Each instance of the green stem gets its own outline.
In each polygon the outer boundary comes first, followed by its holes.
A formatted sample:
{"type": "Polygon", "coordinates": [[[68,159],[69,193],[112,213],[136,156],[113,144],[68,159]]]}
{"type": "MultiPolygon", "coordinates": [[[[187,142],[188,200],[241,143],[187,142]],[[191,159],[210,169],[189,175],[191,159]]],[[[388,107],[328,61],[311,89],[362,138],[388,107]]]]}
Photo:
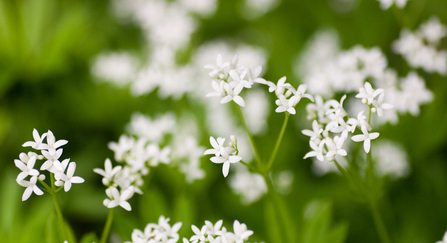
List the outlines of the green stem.
{"type": "Polygon", "coordinates": [[[272,153],[269,161],[267,165],[267,171],[270,171],[270,169],[276,157],[277,153],[285,132],[290,114],[287,112],[285,112],[285,118],[282,127],[281,131],[277,139],[274,149],[272,153]]]}
{"type": "Polygon", "coordinates": [[[55,182],[54,175],[52,172],[50,177],[51,181],[51,191],[49,191],[52,197],[56,212],[59,222],[64,240],[67,240],[67,236],[63,217],[58,200],[56,194],[56,189],[54,183],[55,182]]]}
{"type": "Polygon", "coordinates": [[[334,159],[334,162],[339,170],[342,174],[343,175],[348,179],[349,179],[347,171],[334,159]]]}
{"type": "Polygon", "coordinates": [[[237,110],[241,119],[242,123],[247,134],[249,138],[256,156],[256,161],[260,170],[262,169],[262,164],[261,159],[254,141],[253,137],[252,137],[245,120],[242,112],[240,106],[236,104],[237,110]]]}
{"type": "Polygon", "coordinates": [[[391,243],[389,236],[386,229],[385,225],[377,207],[377,206],[376,202],[371,202],[373,201],[370,202],[372,217],[373,215],[374,222],[379,235],[380,239],[382,243],[391,243]]]}
{"type": "Polygon", "coordinates": [[[238,161],[247,167],[249,169],[255,172],[256,172],[260,173],[258,169],[247,163],[241,160],[242,161],[238,161]]]}
{"type": "Polygon", "coordinates": [[[273,204],[276,214],[279,219],[278,221],[279,223],[280,224],[276,225],[279,229],[280,235],[284,237],[286,241],[284,241],[281,239],[277,239],[279,243],[280,242],[293,242],[290,240],[294,238],[289,235],[287,228],[291,226],[292,225],[288,224],[290,221],[286,219],[285,215],[281,209],[285,209],[281,205],[279,198],[274,188],[273,184],[266,174],[263,175],[263,176],[268,188],[268,193],[271,200],[273,204]],[[281,224],[283,225],[278,225],[281,224]]]}
{"type": "Polygon", "coordinates": [[[110,208],[106,223],[100,240],[100,243],[106,243],[110,232],[111,226],[113,221],[114,213],[114,208],[110,208]]]}

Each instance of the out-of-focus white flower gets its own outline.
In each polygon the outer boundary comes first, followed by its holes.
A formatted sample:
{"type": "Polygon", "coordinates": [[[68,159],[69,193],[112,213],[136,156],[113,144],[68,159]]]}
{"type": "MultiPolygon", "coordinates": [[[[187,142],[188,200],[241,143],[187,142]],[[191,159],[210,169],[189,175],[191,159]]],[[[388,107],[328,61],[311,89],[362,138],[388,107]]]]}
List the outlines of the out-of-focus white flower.
{"type": "Polygon", "coordinates": [[[394,4],[399,8],[401,9],[404,8],[407,2],[407,0],[376,0],[380,2],[380,7],[381,5],[382,10],[386,10],[388,9],[394,4]]]}
{"type": "Polygon", "coordinates": [[[270,111],[270,107],[269,98],[264,91],[260,89],[254,90],[253,89],[246,93],[245,100],[245,109],[242,110],[248,127],[250,127],[250,130],[253,135],[260,135],[264,133],[267,129],[267,118],[270,111]]]}
{"type": "Polygon", "coordinates": [[[403,147],[398,144],[397,143],[385,140],[381,140],[376,143],[374,147],[374,151],[372,155],[376,165],[376,171],[379,176],[383,176],[388,175],[394,179],[405,177],[409,174],[411,170],[408,159],[407,155],[403,147]]]}
{"type": "Polygon", "coordinates": [[[123,52],[119,53],[105,53],[101,54],[95,58],[94,62],[91,68],[91,73],[97,80],[110,82],[118,86],[122,86],[128,84],[134,80],[137,73],[138,67],[138,61],[131,55],[128,53],[123,52]]]}
{"type": "Polygon", "coordinates": [[[416,31],[412,32],[408,29],[404,29],[401,31],[399,39],[393,42],[393,48],[394,52],[401,54],[411,67],[416,68],[421,68],[428,72],[437,72],[442,75],[447,75],[447,50],[438,50],[438,45],[441,39],[447,35],[447,27],[441,24],[437,17],[431,17],[431,19],[421,25],[416,31]]]}
{"type": "Polygon", "coordinates": [[[240,12],[241,16],[242,16],[248,19],[253,19],[258,18],[263,15],[277,7],[281,1],[282,0],[244,0],[244,4],[243,4],[240,12]]]}
{"type": "Polygon", "coordinates": [[[228,183],[234,194],[241,196],[241,202],[246,205],[251,204],[259,200],[263,195],[267,193],[267,186],[265,183],[264,178],[260,175],[256,173],[252,173],[248,171],[245,167],[241,167],[239,166],[229,179],[228,183]]]}
{"type": "Polygon", "coordinates": [[[402,113],[409,112],[414,116],[419,115],[420,111],[419,106],[430,102],[433,100],[433,93],[425,87],[425,83],[423,79],[419,76],[418,76],[416,72],[410,72],[407,76],[401,80],[401,86],[402,92],[400,98],[397,102],[396,108],[402,113]]]}

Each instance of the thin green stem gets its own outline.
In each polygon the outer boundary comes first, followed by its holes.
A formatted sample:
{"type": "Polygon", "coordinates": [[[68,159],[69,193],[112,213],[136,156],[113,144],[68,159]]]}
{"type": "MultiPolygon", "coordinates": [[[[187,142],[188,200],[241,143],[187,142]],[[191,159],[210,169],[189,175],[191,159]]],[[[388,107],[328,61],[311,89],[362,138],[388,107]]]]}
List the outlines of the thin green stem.
{"type": "Polygon", "coordinates": [[[51,194],[55,208],[56,212],[59,222],[64,240],[67,240],[67,236],[63,217],[59,204],[56,194],[56,189],[54,183],[55,182],[54,175],[52,172],[50,176],[51,183],[51,187],[49,193],[51,194]]]}
{"type": "Polygon", "coordinates": [[[241,109],[239,105],[236,104],[237,110],[239,114],[241,120],[245,130],[249,138],[252,145],[253,149],[255,153],[257,163],[260,170],[262,170],[263,167],[262,166],[261,158],[259,154],[253,138],[249,130],[245,120],[241,109]]]}
{"type": "Polygon", "coordinates": [[[256,172],[260,173],[258,169],[252,166],[252,165],[245,162],[241,160],[242,161],[238,161],[247,167],[249,169],[255,172],[256,172]]]}
{"type": "Polygon", "coordinates": [[[280,233],[280,235],[284,237],[286,241],[282,241],[282,239],[277,239],[279,243],[280,242],[293,242],[291,241],[292,237],[289,234],[288,230],[287,229],[288,224],[289,220],[287,220],[282,210],[280,210],[285,208],[281,206],[279,199],[279,198],[274,188],[273,184],[267,175],[264,174],[263,176],[268,188],[268,193],[271,200],[273,204],[276,214],[279,219],[278,221],[279,223],[277,226],[280,233]],[[281,224],[283,225],[278,225],[281,224]]]}
{"type": "Polygon", "coordinates": [[[290,114],[287,112],[285,112],[285,117],[280,133],[278,137],[273,151],[267,165],[267,171],[270,171],[270,169],[276,157],[277,153],[285,132],[290,114]]]}
{"type": "Polygon", "coordinates": [[[379,235],[380,239],[382,243],[391,243],[389,236],[386,229],[385,225],[377,207],[377,203],[375,202],[370,202],[372,217],[373,215],[374,222],[379,235]]]}
{"type": "Polygon", "coordinates": [[[106,243],[110,232],[111,226],[113,221],[114,213],[114,208],[110,208],[109,211],[109,212],[105,226],[101,236],[100,243],[106,243]]]}
{"type": "Polygon", "coordinates": [[[348,175],[347,171],[335,160],[334,161],[334,162],[339,170],[347,179],[349,178],[348,175]]]}

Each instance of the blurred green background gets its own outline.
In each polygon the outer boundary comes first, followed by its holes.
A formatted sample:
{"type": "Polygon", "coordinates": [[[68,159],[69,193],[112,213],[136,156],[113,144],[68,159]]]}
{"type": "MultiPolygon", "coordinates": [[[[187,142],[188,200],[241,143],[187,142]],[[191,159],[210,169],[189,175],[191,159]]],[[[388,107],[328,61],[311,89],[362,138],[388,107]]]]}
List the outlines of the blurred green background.
{"type": "MultiPolygon", "coordinates": [[[[48,224],[46,218],[53,207],[48,194],[38,198],[35,194],[27,201],[21,202],[22,188],[14,181],[18,171],[13,162],[24,149],[20,145],[32,139],[33,127],[43,133],[50,128],[58,139],[66,139],[70,142],[64,148],[64,157],[77,162],[77,173],[87,181],[83,184],[74,186],[70,192],[59,194],[63,212],[78,239],[89,231],[100,235],[108,211],[102,204],[105,195],[100,176],[92,172],[94,168],[103,167],[105,158],[112,158],[114,153],[107,148],[108,141],[117,141],[135,111],[153,115],[170,109],[181,114],[180,102],[189,103],[188,98],[160,100],[155,93],[135,98],[125,89],[116,88],[104,83],[99,84],[93,81],[90,72],[91,61],[104,50],[125,50],[137,53],[144,51],[144,40],[140,29],[135,24],[119,21],[112,10],[110,1],[0,0],[0,166],[0,234],[3,242],[44,242],[48,224]]],[[[447,0],[411,0],[403,11],[395,9],[382,12],[376,0],[327,0],[305,1],[284,0],[274,9],[259,18],[247,20],[238,11],[241,1],[233,0],[220,0],[215,14],[209,18],[200,18],[200,27],[193,35],[190,47],[192,51],[208,40],[227,37],[268,50],[268,70],[264,77],[272,82],[285,75],[292,84],[301,83],[293,77],[293,64],[296,56],[302,49],[310,36],[322,27],[331,27],[338,31],[344,49],[360,44],[366,47],[379,46],[386,55],[391,66],[404,76],[410,69],[401,57],[392,53],[390,45],[398,37],[403,26],[413,29],[433,15],[437,15],[443,24],[447,24],[447,0]]],[[[387,183],[382,207],[386,224],[395,242],[431,243],[441,239],[447,227],[447,78],[436,74],[428,74],[418,70],[425,79],[427,87],[435,93],[434,102],[423,107],[420,116],[403,115],[397,125],[387,125],[380,130],[382,138],[402,143],[408,154],[412,172],[408,177],[387,183]]],[[[134,210],[129,213],[119,209],[113,230],[124,240],[129,240],[133,228],[143,229],[148,222],[156,222],[161,214],[171,218],[171,223],[182,221],[181,237],[191,237],[190,224],[202,225],[205,220],[216,221],[222,218],[227,228],[231,228],[232,221],[237,218],[255,232],[250,241],[275,242],[270,231],[268,207],[263,199],[249,206],[242,205],[238,197],[232,194],[218,166],[214,166],[203,156],[201,167],[206,170],[206,178],[187,185],[180,172],[165,165],[152,169],[153,177],[144,195],[137,195],[131,200],[134,210]]],[[[309,150],[308,141],[294,124],[305,111],[302,106],[297,116],[291,118],[274,170],[290,169],[294,174],[293,190],[284,197],[293,218],[301,228],[312,227],[303,217],[304,206],[313,200],[322,200],[323,223],[314,222],[324,235],[343,227],[347,227],[346,242],[374,243],[379,241],[368,209],[351,196],[342,177],[334,174],[318,177],[311,173],[311,161],[301,159],[309,150]]],[[[255,138],[262,151],[270,151],[284,117],[271,111],[267,135],[255,138]]],[[[201,145],[208,147],[209,134],[203,134],[201,145]]],[[[318,242],[333,242],[327,239],[318,242]]],[[[447,47],[445,39],[442,48],[447,47]]]]}

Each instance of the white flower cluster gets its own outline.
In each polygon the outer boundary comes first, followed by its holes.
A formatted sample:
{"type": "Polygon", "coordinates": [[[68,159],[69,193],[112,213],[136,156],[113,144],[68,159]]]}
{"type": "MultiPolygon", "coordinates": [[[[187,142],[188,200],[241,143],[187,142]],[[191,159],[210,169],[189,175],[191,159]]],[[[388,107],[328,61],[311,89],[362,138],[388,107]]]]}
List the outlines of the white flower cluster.
{"type": "Polygon", "coordinates": [[[253,234],[253,230],[248,230],[246,225],[243,223],[241,223],[237,220],[234,221],[233,226],[233,232],[228,232],[226,228],[222,226],[223,222],[224,221],[220,220],[213,225],[210,221],[205,221],[205,225],[204,225],[199,229],[197,226],[193,225],[191,227],[195,235],[189,239],[183,238],[183,243],[207,243],[205,242],[214,243],[243,243],[253,234]]]}
{"type": "Polygon", "coordinates": [[[152,223],[147,224],[147,225],[143,231],[136,229],[133,230],[131,237],[132,241],[127,241],[124,243],[174,243],[178,242],[179,238],[178,230],[181,228],[182,224],[181,222],[178,222],[172,226],[168,223],[170,219],[163,216],[160,216],[158,224],[152,223]]]}
{"type": "Polygon", "coordinates": [[[262,66],[258,66],[254,71],[247,67],[237,65],[238,59],[236,54],[231,61],[223,62],[221,53],[217,55],[216,64],[217,65],[209,64],[204,67],[212,71],[208,75],[213,79],[212,86],[215,91],[206,95],[208,97],[213,96],[222,97],[219,103],[225,103],[233,101],[240,106],[245,106],[245,100],[239,95],[244,88],[251,88],[255,83],[266,84],[269,88],[269,92],[275,92],[278,99],[274,102],[279,106],[274,110],[278,113],[285,112],[292,114],[296,113],[295,107],[301,99],[303,97],[313,100],[312,96],[308,94],[305,94],[307,87],[306,85],[301,85],[296,89],[290,84],[285,82],[287,77],[282,77],[276,84],[259,77],[262,72],[262,66]]]}
{"type": "Polygon", "coordinates": [[[211,162],[216,163],[223,163],[222,172],[225,178],[228,175],[231,163],[236,163],[242,160],[242,157],[238,156],[237,140],[235,136],[231,134],[231,140],[227,146],[225,146],[225,138],[219,137],[216,139],[211,136],[210,138],[210,142],[213,148],[205,151],[203,155],[211,154],[215,156],[210,158],[211,162]]]}
{"type": "Polygon", "coordinates": [[[61,162],[60,160],[63,150],[61,147],[69,142],[66,140],[56,140],[55,136],[50,130],[40,136],[37,130],[33,129],[33,135],[34,141],[25,142],[22,146],[25,147],[30,147],[41,152],[41,155],[34,152],[22,153],[19,155],[19,159],[14,160],[15,165],[21,170],[16,180],[18,184],[26,188],[22,196],[22,201],[27,200],[33,192],[37,195],[43,195],[44,192],[37,186],[37,181],[41,182],[41,184],[48,187],[45,183],[46,176],[42,172],[46,171],[50,173],[52,178],[54,175],[54,186],[59,187],[64,187],[64,191],[70,191],[72,184],[83,183],[84,179],[78,176],[74,176],[76,166],[76,162],[70,162],[70,159],[66,159],[61,162]],[[45,160],[39,169],[34,168],[37,160],[45,160]],[[43,142],[46,137],[46,143],[43,142]]]}
{"type": "Polygon", "coordinates": [[[113,0],[113,4],[117,14],[123,21],[131,21],[139,27],[147,41],[148,55],[142,58],[148,62],[142,63],[130,54],[124,52],[110,53],[104,53],[97,57],[93,63],[91,72],[96,79],[108,81],[121,86],[128,84],[131,88],[131,93],[137,96],[150,93],[158,87],[158,93],[160,97],[165,98],[169,97],[180,98],[185,92],[190,92],[195,89],[189,82],[194,79],[196,68],[192,65],[177,65],[176,53],[189,44],[192,35],[198,27],[197,17],[206,17],[212,15],[217,8],[217,0],[180,0],[176,1],[154,0],[113,0]]]}
{"type": "Polygon", "coordinates": [[[338,45],[336,31],[331,31],[320,31],[311,39],[298,61],[297,70],[297,74],[309,88],[309,92],[320,95],[328,99],[333,98],[338,92],[346,93],[355,91],[362,87],[366,79],[375,86],[386,90],[386,97],[380,98],[376,102],[384,102],[392,104],[396,109],[389,110],[378,120],[378,124],[386,122],[397,123],[398,119],[397,112],[404,114],[408,112],[415,116],[419,114],[419,107],[433,100],[433,93],[426,89],[424,80],[414,72],[410,72],[407,77],[399,78],[395,70],[387,67],[387,59],[379,48],[366,49],[360,46],[356,46],[349,50],[345,51],[340,51],[338,45]]]}
{"type": "Polygon", "coordinates": [[[177,118],[173,113],[167,113],[156,118],[152,119],[148,116],[138,113],[132,115],[131,121],[127,127],[128,132],[136,136],[140,139],[144,139],[151,142],[152,151],[152,155],[159,155],[149,161],[149,166],[157,166],[159,162],[176,166],[178,166],[181,172],[185,174],[188,182],[192,182],[197,179],[204,178],[204,172],[200,167],[200,158],[203,154],[204,149],[198,145],[197,136],[197,130],[196,123],[193,117],[181,117],[177,118]],[[158,149],[158,144],[165,144],[164,149],[158,149]],[[172,139],[166,142],[166,137],[170,135],[172,139]],[[178,127],[178,123],[184,124],[178,127]]]}
{"type": "Polygon", "coordinates": [[[401,31],[399,39],[393,43],[393,49],[395,53],[401,54],[411,67],[416,68],[421,68],[429,73],[436,72],[442,75],[447,75],[447,51],[438,49],[441,39],[447,36],[447,27],[441,24],[437,17],[431,17],[428,21],[424,22],[417,30],[413,32],[407,29],[401,31]]]}
{"type": "MultiPolygon", "coordinates": [[[[310,147],[314,150],[307,153],[304,158],[315,157],[320,161],[334,161],[336,156],[346,156],[347,153],[343,146],[348,137],[349,133],[354,133],[357,127],[362,131],[362,134],[352,136],[351,139],[356,142],[363,142],[364,151],[369,154],[371,140],[376,139],[380,134],[376,132],[370,133],[372,129],[367,118],[364,114],[365,110],[358,113],[357,118],[349,118],[348,114],[343,107],[343,102],[346,98],[345,94],[340,101],[332,100],[324,101],[321,97],[317,95],[317,103],[307,105],[307,110],[310,118],[314,119],[312,125],[312,130],[303,130],[302,133],[310,137],[310,147]]],[[[389,109],[393,107],[388,104],[378,101],[382,98],[374,99],[380,94],[382,97],[384,90],[380,89],[374,90],[370,84],[366,82],[364,87],[359,89],[360,92],[355,97],[362,99],[362,102],[367,105],[371,111],[376,110],[379,117],[382,109],[389,109]]]]}
{"type": "Polygon", "coordinates": [[[381,5],[382,10],[386,10],[388,9],[394,4],[399,8],[401,9],[405,7],[407,3],[408,0],[376,0],[380,2],[380,7],[381,5]]]}

